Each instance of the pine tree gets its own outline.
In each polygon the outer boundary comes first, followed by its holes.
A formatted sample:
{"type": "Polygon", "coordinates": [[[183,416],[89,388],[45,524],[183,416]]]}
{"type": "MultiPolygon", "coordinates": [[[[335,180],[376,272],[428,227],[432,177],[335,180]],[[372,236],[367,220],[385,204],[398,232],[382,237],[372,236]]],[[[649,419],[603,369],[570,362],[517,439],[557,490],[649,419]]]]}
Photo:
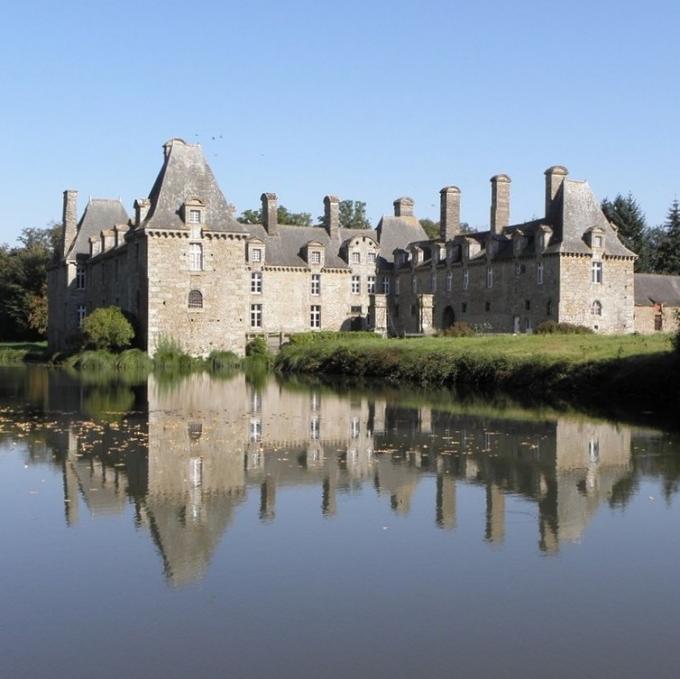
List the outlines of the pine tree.
{"type": "Polygon", "coordinates": [[[641,209],[630,192],[626,197],[618,194],[612,202],[605,198],[601,206],[606,218],[617,227],[619,236],[625,246],[639,256],[635,266],[635,271],[646,271],[650,270],[648,239],[648,229],[645,217],[641,209]]]}
{"type": "Polygon", "coordinates": [[[663,273],[680,275],[680,202],[676,198],[671,205],[664,227],[664,233],[658,249],[657,266],[659,272],[663,273]]]}

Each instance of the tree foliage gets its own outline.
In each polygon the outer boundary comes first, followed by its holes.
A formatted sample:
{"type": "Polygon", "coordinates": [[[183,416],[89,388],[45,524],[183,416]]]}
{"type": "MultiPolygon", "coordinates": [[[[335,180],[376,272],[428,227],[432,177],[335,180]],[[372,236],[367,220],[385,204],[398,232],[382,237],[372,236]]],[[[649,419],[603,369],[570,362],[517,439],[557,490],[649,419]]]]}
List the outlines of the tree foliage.
{"type": "MultiPolygon", "coordinates": [[[[440,236],[440,222],[436,222],[428,218],[424,218],[419,220],[422,227],[430,240],[438,240],[440,236]]],[[[467,222],[461,222],[460,227],[460,233],[463,234],[473,233],[474,231],[467,222]]]]}
{"type": "Polygon", "coordinates": [[[344,200],[339,202],[339,219],[340,227],[348,229],[371,229],[372,226],[366,215],[366,203],[362,201],[344,200]]]}
{"type": "Polygon", "coordinates": [[[657,271],[661,273],[673,274],[680,275],[680,202],[676,198],[669,209],[666,221],[662,228],[661,236],[657,251],[656,266],[657,271]]]}
{"type": "Polygon", "coordinates": [[[635,271],[649,271],[651,267],[649,243],[649,231],[644,214],[630,191],[627,196],[619,194],[611,201],[606,197],[602,202],[601,207],[607,219],[617,227],[618,234],[624,245],[639,256],[635,266],[635,271]]]}
{"type": "Polygon", "coordinates": [[[118,351],[129,347],[134,337],[133,327],[118,307],[112,306],[96,309],[84,319],[82,327],[83,334],[88,345],[95,348],[110,351],[118,351]]]}
{"type": "Polygon", "coordinates": [[[43,229],[29,228],[23,230],[16,246],[0,245],[0,340],[30,340],[41,339],[45,336],[47,321],[47,269],[53,256],[54,249],[59,246],[61,227],[56,224],[43,229]]]}
{"type": "MultiPolygon", "coordinates": [[[[277,221],[281,224],[299,226],[311,226],[312,222],[312,218],[310,213],[301,212],[299,213],[291,212],[284,206],[282,205],[277,208],[277,221]]],[[[253,210],[249,209],[242,212],[238,219],[239,222],[247,224],[262,224],[263,220],[262,209],[253,210]]]]}

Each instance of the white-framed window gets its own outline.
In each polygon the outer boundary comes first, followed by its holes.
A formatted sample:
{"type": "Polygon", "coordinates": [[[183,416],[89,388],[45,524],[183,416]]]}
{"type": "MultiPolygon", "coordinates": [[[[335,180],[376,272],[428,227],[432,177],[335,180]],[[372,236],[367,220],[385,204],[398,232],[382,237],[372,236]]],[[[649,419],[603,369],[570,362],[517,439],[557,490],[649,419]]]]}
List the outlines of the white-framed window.
{"type": "Polygon", "coordinates": [[[351,255],[351,263],[354,264],[360,264],[361,260],[360,253],[358,252],[352,252],[351,255]]]}
{"type": "Polygon", "coordinates": [[[437,277],[435,273],[434,272],[431,276],[431,291],[433,294],[436,293],[437,289],[437,277]]]}
{"type": "Polygon", "coordinates": [[[370,295],[375,293],[375,276],[371,275],[369,275],[367,279],[367,291],[370,295]]]}
{"type": "Polygon", "coordinates": [[[251,294],[261,294],[262,292],[263,276],[261,271],[251,272],[251,294]]]}
{"type": "Polygon", "coordinates": [[[85,318],[87,314],[87,310],[85,305],[79,305],[77,308],[77,316],[78,326],[81,327],[85,318]]]}
{"type": "Polygon", "coordinates": [[[312,274],[311,281],[311,294],[315,296],[320,295],[320,274],[312,274]]]}
{"type": "Polygon", "coordinates": [[[398,275],[395,279],[395,293],[396,295],[400,295],[400,280],[401,280],[399,276],[398,275]]]}
{"type": "Polygon", "coordinates": [[[371,263],[375,263],[376,261],[376,253],[374,252],[369,252],[368,255],[368,262],[371,263]]]}
{"type": "Polygon", "coordinates": [[[359,294],[360,292],[361,285],[360,284],[360,276],[356,275],[353,275],[351,281],[351,292],[354,294],[359,294]]]}
{"type": "Polygon", "coordinates": [[[319,329],[321,326],[321,309],[320,305],[312,305],[310,308],[310,327],[314,329],[319,329]]]}
{"type": "Polygon", "coordinates": [[[603,239],[601,235],[596,235],[594,238],[594,246],[600,248],[602,247],[603,243],[603,239]]]}
{"type": "Polygon", "coordinates": [[[601,284],[603,280],[603,265],[601,261],[593,261],[591,271],[591,282],[597,284],[601,284]]]}
{"type": "Polygon", "coordinates": [[[310,263],[313,264],[320,264],[321,262],[321,252],[317,250],[313,250],[310,254],[310,263]]]}
{"type": "Polygon", "coordinates": [[[262,260],[262,252],[261,248],[252,248],[250,252],[250,260],[253,262],[261,262],[262,260]]]}
{"type": "Polygon", "coordinates": [[[592,303],[591,308],[591,314],[595,316],[602,316],[602,305],[600,301],[596,300],[592,303]]]}
{"type": "Polygon", "coordinates": [[[188,297],[188,309],[203,309],[203,296],[200,290],[194,289],[189,292],[188,297]]]}
{"type": "Polygon", "coordinates": [[[413,295],[418,293],[418,279],[414,276],[412,276],[411,281],[411,287],[413,295]]]}
{"type": "Polygon", "coordinates": [[[197,209],[190,209],[189,212],[189,220],[188,220],[190,224],[201,224],[201,210],[197,209]]]}
{"type": "Polygon", "coordinates": [[[446,276],[446,291],[450,292],[451,290],[452,292],[453,278],[453,272],[449,271],[446,276]]]}
{"type": "Polygon", "coordinates": [[[250,326],[253,328],[262,328],[262,304],[250,304],[250,326]]]}
{"type": "Polygon", "coordinates": [[[388,295],[390,292],[390,280],[388,276],[383,276],[382,281],[382,290],[383,294],[388,295]]]}
{"type": "Polygon", "coordinates": [[[544,279],[544,266],[542,262],[539,262],[537,266],[537,284],[539,285],[543,285],[544,279]]]}
{"type": "Polygon", "coordinates": [[[465,269],[463,273],[463,289],[468,291],[469,287],[469,270],[465,269]]]}
{"type": "Polygon", "coordinates": [[[491,288],[493,287],[494,279],[494,271],[492,267],[488,267],[486,273],[486,287],[490,289],[491,288]]]}
{"type": "Polygon", "coordinates": [[[203,271],[203,249],[201,243],[191,243],[189,247],[189,269],[192,271],[203,271]]]}
{"type": "Polygon", "coordinates": [[[83,265],[77,265],[76,270],[76,288],[81,290],[85,289],[86,285],[86,267],[83,265]]]}

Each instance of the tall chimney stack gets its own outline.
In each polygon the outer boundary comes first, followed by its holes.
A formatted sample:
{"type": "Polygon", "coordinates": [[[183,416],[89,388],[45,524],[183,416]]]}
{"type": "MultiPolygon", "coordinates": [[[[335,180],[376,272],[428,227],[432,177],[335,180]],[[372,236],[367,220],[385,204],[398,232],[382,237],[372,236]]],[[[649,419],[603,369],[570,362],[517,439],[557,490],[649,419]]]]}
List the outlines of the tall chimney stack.
{"type": "Polygon", "coordinates": [[[261,195],[262,215],[263,225],[269,235],[275,235],[278,231],[278,196],[274,193],[264,193],[261,195]]]}
{"type": "Polygon", "coordinates": [[[545,195],[545,210],[546,220],[557,225],[560,220],[561,193],[562,184],[568,175],[568,170],[563,166],[556,165],[549,168],[545,171],[546,182],[545,195]]]}
{"type": "Polygon", "coordinates": [[[135,214],[135,226],[140,226],[146,218],[147,215],[150,208],[150,200],[147,198],[141,198],[136,200],[134,204],[135,214]]]}
{"type": "Polygon", "coordinates": [[[397,217],[409,217],[413,216],[414,212],[414,202],[412,198],[408,197],[401,197],[393,201],[394,211],[394,215],[397,217]]]}
{"type": "Polygon", "coordinates": [[[338,197],[330,195],[324,196],[324,226],[330,238],[334,239],[338,236],[339,222],[339,201],[338,197]]]}
{"type": "Polygon", "coordinates": [[[69,250],[75,239],[77,230],[77,198],[78,192],[75,190],[67,190],[63,192],[62,240],[62,256],[65,258],[69,250]]]}
{"type": "Polygon", "coordinates": [[[440,194],[440,240],[445,242],[454,238],[460,233],[460,189],[455,186],[448,186],[441,189],[440,194]]]}
{"type": "Polygon", "coordinates": [[[510,222],[510,187],[511,181],[510,177],[504,174],[496,175],[491,178],[492,192],[490,218],[490,230],[493,235],[500,235],[504,227],[508,226],[510,222]]]}

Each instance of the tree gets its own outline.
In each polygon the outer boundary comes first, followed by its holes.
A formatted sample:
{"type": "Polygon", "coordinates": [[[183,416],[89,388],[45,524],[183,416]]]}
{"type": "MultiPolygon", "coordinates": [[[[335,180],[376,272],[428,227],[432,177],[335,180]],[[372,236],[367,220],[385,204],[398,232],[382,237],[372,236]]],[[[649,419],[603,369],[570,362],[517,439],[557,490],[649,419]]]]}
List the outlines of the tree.
{"type": "Polygon", "coordinates": [[[663,227],[663,234],[658,249],[657,262],[657,269],[660,273],[675,274],[680,274],[680,202],[676,198],[671,205],[666,221],[663,227]]]}
{"type": "MultiPolygon", "coordinates": [[[[303,226],[311,226],[312,222],[312,218],[310,213],[298,213],[290,212],[286,207],[281,205],[277,209],[277,219],[278,223],[286,225],[303,226]]],[[[238,219],[239,222],[247,224],[262,224],[263,220],[262,209],[255,210],[249,209],[242,212],[238,219]]]]}
{"type": "Polygon", "coordinates": [[[366,203],[361,201],[344,200],[339,202],[339,221],[340,227],[348,229],[371,229],[372,226],[366,215],[366,203]]]}
{"type": "Polygon", "coordinates": [[[643,212],[631,193],[625,197],[619,193],[612,202],[607,197],[601,202],[601,207],[608,220],[616,226],[620,238],[625,246],[639,256],[635,266],[635,271],[650,271],[649,259],[650,255],[648,240],[648,229],[643,212]]]}
{"type": "MultiPolygon", "coordinates": [[[[419,220],[422,227],[430,240],[438,240],[440,236],[440,222],[435,222],[427,217],[419,220]]],[[[473,233],[474,231],[467,222],[460,222],[460,234],[466,234],[473,233]]]]}
{"type": "Polygon", "coordinates": [[[109,351],[122,350],[130,345],[134,337],[133,327],[117,306],[97,308],[83,320],[82,330],[87,344],[96,348],[109,351]]]}

